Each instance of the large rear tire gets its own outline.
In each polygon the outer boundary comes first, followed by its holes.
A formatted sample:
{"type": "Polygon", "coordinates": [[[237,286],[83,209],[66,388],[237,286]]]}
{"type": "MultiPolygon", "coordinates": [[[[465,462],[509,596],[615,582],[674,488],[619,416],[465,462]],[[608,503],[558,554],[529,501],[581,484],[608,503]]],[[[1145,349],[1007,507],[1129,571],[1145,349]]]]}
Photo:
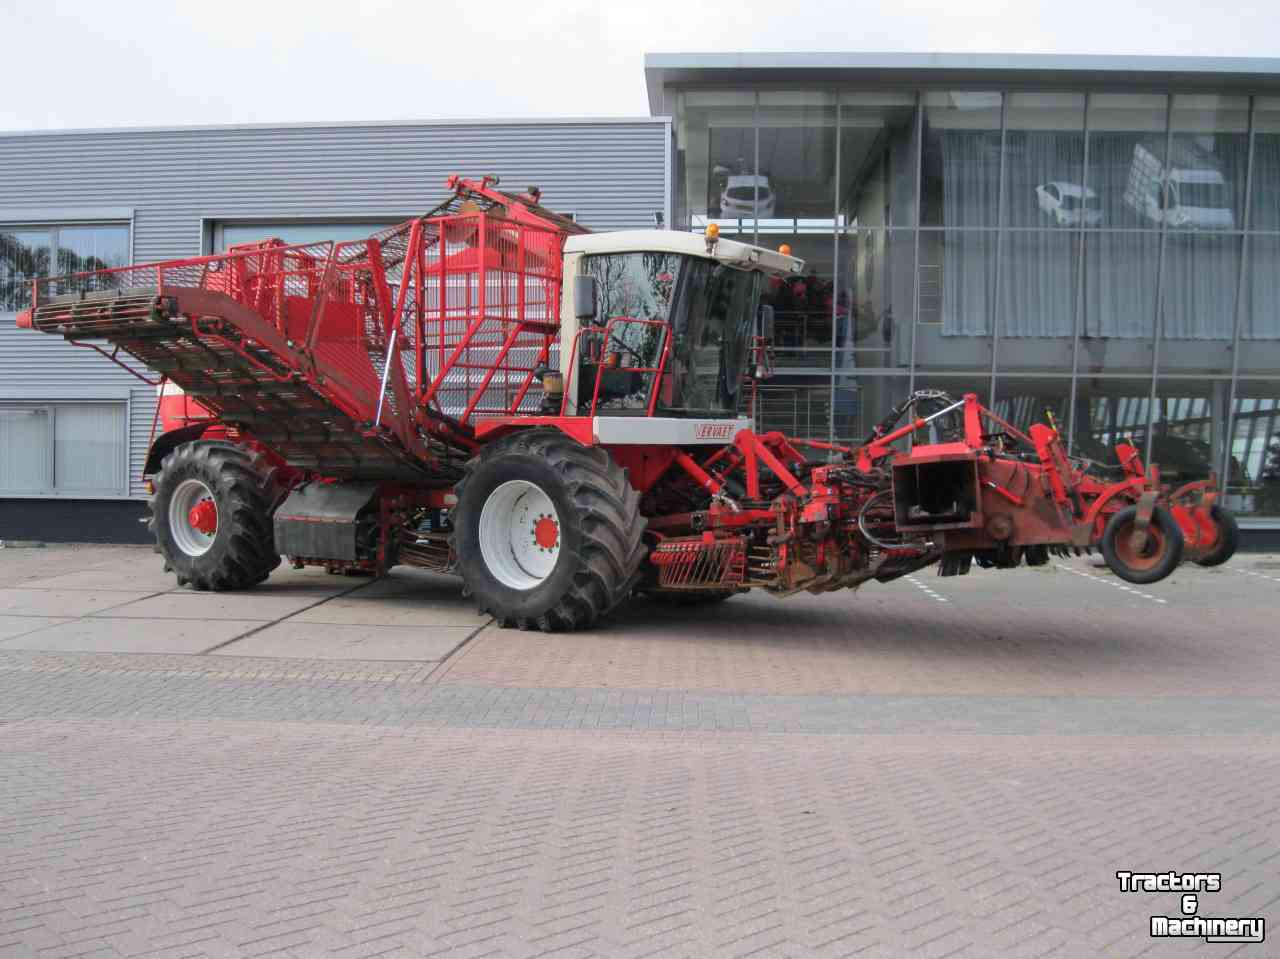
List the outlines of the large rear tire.
{"type": "Polygon", "coordinates": [[[274,545],[271,513],[275,503],[274,473],[244,448],[221,441],[198,441],[181,444],[165,457],[154,482],[149,528],[155,537],[158,551],[165,557],[166,567],[174,572],[180,585],[189,585],[198,590],[226,591],[250,587],[265,580],[282,561],[274,545]]]}
{"type": "Polygon", "coordinates": [[[585,447],[556,429],[527,429],[486,446],[467,466],[466,475],[457,486],[452,539],[460,574],[482,613],[491,614],[501,626],[555,632],[589,627],[613,609],[634,590],[646,552],[641,536],[645,523],[639,512],[639,497],[622,469],[602,449],[585,447]]]}
{"type": "Polygon", "coordinates": [[[1194,561],[1200,566],[1211,567],[1226,563],[1235,553],[1239,544],[1239,527],[1233,514],[1228,510],[1214,503],[1211,508],[1210,514],[1217,528],[1218,539],[1211,551],[1194,561]]]}
{"type": "Polygon", "coordinates": [[[1134,584],[1145,585],[1164,579],[1177,567],[1182,557],[1184,541],[1181,531],[1171,514],[1164,507],[1154,507],[1148,528],[1146,542],[1141,549],[1135,548],[1131,538],[1136,528],[1138,506],[1132,505],[1114,514],[1106,525],[1101,541],[1101,550],[1108,567],[1119,577],[1134,584]]]}

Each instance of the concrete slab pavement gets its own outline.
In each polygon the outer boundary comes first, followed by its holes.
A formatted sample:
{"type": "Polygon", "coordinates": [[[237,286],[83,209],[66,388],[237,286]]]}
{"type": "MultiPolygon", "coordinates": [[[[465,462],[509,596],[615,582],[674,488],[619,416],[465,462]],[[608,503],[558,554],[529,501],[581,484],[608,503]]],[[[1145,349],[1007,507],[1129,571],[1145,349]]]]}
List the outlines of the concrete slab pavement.
{"type": "Polygon", "coordinates": [[[476,632],[475,626],[401,626],[352,622],[341,624],[312,622],[291,618],[252,633],[233,643],[211,650],[214,655],[288,658],[299,659],[385,661],[395,660],[415,662],[443,660],[476,632]]]}
{"type": "Polygon", "coordinates": [[[266,624],[249,620],[220,619],[212,621],[196,619],[125,619],[101,617],[76,619],[46,626],[0,642],[0,650],[29,650],[83,652],[199,654],[218,644],[231,640],[266,624]]]}

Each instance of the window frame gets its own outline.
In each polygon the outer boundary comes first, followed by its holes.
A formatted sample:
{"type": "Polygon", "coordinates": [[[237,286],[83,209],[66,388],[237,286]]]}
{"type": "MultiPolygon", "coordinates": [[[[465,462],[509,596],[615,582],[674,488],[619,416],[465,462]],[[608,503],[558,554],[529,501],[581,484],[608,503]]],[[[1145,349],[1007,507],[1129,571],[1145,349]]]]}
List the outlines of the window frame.
{"type": "Polygon", "coordinates": [[[40,394],[23,398],[0,397],[0,410],[46,410],[49,416],[50,444],[48,455],[48,468],[54,487],[37,491],[23,491],[0,488],[0,499],[81,500],[97,500],[116,501],[137,499],[131,493],[131,454],[133,399],[131,392],[126,389],[107,390],[86,390],[84,395],[69,397],[64,394],[40,394]],[[123,454],[121,471],[114,491],[100,490],[58,490],[57,485],[57,411],[60,406],[114,406],[123,412],[119,437],[123,454]]]}
{"type": "MultiPolygon", "coordinates": [[[[0,232],[42,232],[47,234],[50,259],[51,275],[61,275],[57,267],[57,255],[60,248],[60,231],[68,229],[120,227],[126,231],[126,249],[125,262],[120,266],[127,267],[134,265],[134,233],[133,210],[107,211],[89,211],[79,215],[71,215],[71,211],[48,211],[24,214],[19,212],[0,210],[0,232]]],[[[0,315],[16,314],[26,307],[28,303],[15,310],[0,309],[0,315]]]]}

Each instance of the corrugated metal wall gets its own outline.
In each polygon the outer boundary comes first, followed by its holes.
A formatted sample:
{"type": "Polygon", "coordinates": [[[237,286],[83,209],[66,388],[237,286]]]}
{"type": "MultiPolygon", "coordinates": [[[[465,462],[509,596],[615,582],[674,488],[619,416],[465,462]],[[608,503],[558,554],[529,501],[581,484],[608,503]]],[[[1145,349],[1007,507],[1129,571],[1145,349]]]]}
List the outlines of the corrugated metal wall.
{"type": "MultiPolygon", "coordinates": [[[[102,131],[0,135],[0,225],[7,214],[130,208],[134,211],[134,263],[201,254],[201,221],[225,218],[349,217],[374,220],[404,218],[429,208],[443,196],[443,181],[450,173],[501,175],[504,187],[540,186],[550,208],[575,213],[580,222],[596,230],[652,227],[654,211],[666,211],[668,128],[663,120],[641,119],[617,121],[311,126],[268,128],[102,131]]],[[[132,493],[142,495],[138,482],[154,408],[154,392],[93,352],[15,328],[13,315],[0,314],[0,399],[72,398],[106,390],[130,391],[132,493]]]]}

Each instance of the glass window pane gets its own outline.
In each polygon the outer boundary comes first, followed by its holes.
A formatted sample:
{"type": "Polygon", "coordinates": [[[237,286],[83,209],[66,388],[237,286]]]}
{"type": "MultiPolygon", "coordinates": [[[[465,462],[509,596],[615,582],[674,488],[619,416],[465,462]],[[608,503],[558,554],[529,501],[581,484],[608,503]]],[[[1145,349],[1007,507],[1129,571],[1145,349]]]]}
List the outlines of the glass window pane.
{"type": "Polygon", "coordinates": [[[924,94],[925,128],[921,192],[921,224],[928,226],[975,227],[997,225],[1000,158],[1001,94],[994,92],[960,92],[932,92],[924,94]]]}
{"type": "Polygon", "coordinates": [[[50,468],[51,412],[45,408],[0,408],[0,491],[11,493],[47,492],[53,487],[53,479],[50,468]]]}
{"type": "Polygon", "coordinates": [[[755,418],[756,429],[761,432],[776,431],[798,438],[826,440],[830,434],[831,385],[829,377],[796,377],[792,383],[779,383],[777,379],[769,381],[758,388],[756,395],[755,418]]]}
{"type": "Polygon", "coordinates": [[[121,403],[66,405],[57,406],[55,417],[55,486],[60,493],[123,493],[125,484],[125,405],[121,403]]]}
{"type": "Polygon", "coordinates": [[[762,92],[759,97],[759,164],[756,181],[742,180],[738,187],[730,187],[726,192],[737,206],[750,214],[752,201],[759,218],[761,232],[793,232],[788,220],[819,218],[830,223],[835,203],[835,98],[833,94],[819,91],[787,91],[783,92],[762,92]]]}
{"type": "Polygon", "coordinates": [[[1280,97],[1257,97],[1254,106],[1254,158],[1253,162],[1250,219],[1250,229],[1275,231],[1280,230],[1280,97]]]}
{"type": "Polygon", "coordinates": [[[1085,299],[1080,351],[1080,371],[1112,372],[1118,369],[1150,369],[1156,305],[1156,286],[1160,239],[1157,233],[1094,231],[1085,236],[1085,299]]]}
{"type": "Polygon", "coordinates": [[[921,231],[919,268],[920,302],[915,354],[917,367],[940,369],[990,369],[996,249],[996,231],[921,231]]]}
{"type": "Polygon", "coordinates": [[[346,241],[364,239],[392,225],[392,221],[355,223],[347,222],[313,223],[281,222],[264,222],[251,223],[233,223],[219,224],[215,232],[215,252],[223,252],[233,245],[252,243],[271,238],[279,238],[289,245],[301,245],[329,241],[346,241]]]}
{"type": "Polygon", "coordinates": [[[1241,370],[1275,373],[1280,367],[1280,235],[1271,234],[1255,235],[1247,237],[1247,258],[1243,291],[1241,340],[1239,361],[1241,370]]]}
{"type": "Polygon", "coordinates": [[[722,198],[730,185],[729,177],[753,175],[755,171],[755,93],[751,91],[693,91],[680,94],[677,101],[676,132],[677,148],[676,173],[679,208],[677,212],[678,228],[703,228],[709,219],[720,219],[722,198]]]}
{"type": "Polygon", "coordinates": [[[1275,378],[1241,380],[1237,383],[1231,437],[1231,464],[1225,505],[1241,514],[1280,516],[1280,387],[1275,378]]]}
{"type": "Polygon", "coordinates": [[[1169,227],[1174,229],[1227,230],[1239,228],[1243,221],[1248,155],[1249,102],[1247,97],[1208,95],[1178,95],[1174,97],[1172,121],[1173,133],[1170,161],[1165,171],[1167,196],[1163,215],[1169,227]]]}
{"type": "Polygon", "coordinates": [[[873,227],[891,225],[909,227],[915,224],[917,150],[916,95],[909,93],[877,93],[845,92],[840,95],[840,206],[845,224],[852,228],[873,227]]]}
{"type": "Polygon", "coordinates": [[[1162,278],[1163,286],[1161,368],[1210,372],[1231,372],[1231,342],[1234,336],[1236,295],[1242,238],[1238,235],[1214,235],[1210,233],[1178,233],[1167,237],[1162,278]]]}
{"type": "Polygon", "coordinates": [[[1072,453],[1111,467],[1119,467],[1119,461],[1113,446],[1123,439],[1133,439],[1139,448],[1143,448],[1152,405],[1150,401],[1151,378],[1116,379],[1082,376],[1077,385],[1072,453]]]}
{"type": "Polygon", "coordinates": [[[770,278],[765,285],[763,302],[773,306],[775,313],[774,339],[776,364],[781,368],[814,372],[831,369],[833,298],[833,242],[829,232],[819,234],[761,237],[761,243],[774,247],[776,239],[791,245],[793,254],[803,259],[806,265],[802,276],[770,278]]]}
{"type": "Polygon", "coordinates": [[[1086,184],[1097,194],[1101,210],[1101,225],[1105,227],[1159,229],[1162,220],[1161,201],[1167,134],[1167,97],[1159,94],[1117,94],[1101,93],[1091,95],[1089,103],[1089,164],[1086,184]]]}
{"type": "Polygon", "coordinates": [[[121,225],[102,226],[70,226],[58,228],[57,272],[61,274],[96,271],[117,268],[129,265],[129,227],[121,225]]]}
{"type": "Polygon", "coordinates": [[[1176,487],[1186,482],[1207,479],[1211,472],[1221,471],[1226,434],[1227,407],[1230,394],[1229,379],[1186,378],[1162,379],[1157,380],[1156,404],[1153,410],[1149,461],[1160,467],[1162,480],[1176,487]]]}
{"type": "Polygon", "coordinates": [[[21,229],[0,229],[0,312],[15,312],[25,309],[31,305],[30,279],[49,275],[52,271],[50,267],[50,231],[46,229],[39,230],[21,229]]]}
{"type": "Polygon", "coordinates": [[[858,368],[906,368],[910,363],[910,330],[914,293],[915,233],[909,230],[849,229],[839,238],[839,289],[836,296],[836,368],[843,370],[858,368]]]}
{"type": "Polygon", "coordinates": [[[892,375],[859,374],[838,376],[836,380],[834,413],[836,442],[852,445],[858,445],[870,439],[873,430],[908,393],[909,381],[907,375],[892,375]]]}
{"type": "Polygon", "coordinates": [[[1101,210],[1097,195],[1083,185],[1084,119],[1085,99],[1083,94],[1048,94],[1014,93],[1009,95],[1006,114],[1005,165],[1005,224],[1014,227],[1049,227],[1057,229],[1086,225],[1095,227],[1101,220],[1101,210]]]}
{"type": "Polygon", "coordinates": [[[1070,377],[1011,377],[1001,376],[997,379],[992,408],[994,412],[1016,428],[1026,433],[1034,423],[1047,423],[1050,413],[1064,437],[1069,433],[1070,377]]]}
{"type": "Polygon", "coordinates": [[[834,288],[836,137],[835,95],[821,91],[763,91],[759,97],[759,171],[755,178],[730,178],[729,183],[741,182],[739,187],[730,187],[722,211],[730,208],[754,216],[759,244],[774,248],[786,242],[806,263],[804,275],[768,285],[767,299],[775,308],[775,329],[788,348],[779,352],[778,365],[811,371],[830,370],[835,292],[834,288]]]}
{"type": "Polygon", "coordinates": [[[1062,371],[1071,368],[1079,275],[1080,237],[1075,231],[1006,231],[1003,237],[1003,260],[1000,273],[1000,335],[997,348],[999,369],[1062,371]]]}

